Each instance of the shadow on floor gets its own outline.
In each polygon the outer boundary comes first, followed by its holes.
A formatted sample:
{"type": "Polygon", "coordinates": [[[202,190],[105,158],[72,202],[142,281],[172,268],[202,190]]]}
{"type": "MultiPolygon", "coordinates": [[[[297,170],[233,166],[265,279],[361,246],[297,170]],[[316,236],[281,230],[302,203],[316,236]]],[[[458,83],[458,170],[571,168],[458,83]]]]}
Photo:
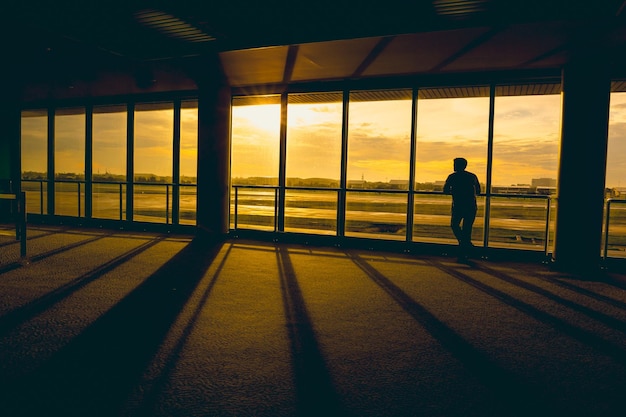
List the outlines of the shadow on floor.
{"type": "Polygon", "coordinates": [[[167,333],[222,246],[222,241],[197,237],[174,257],[153,274],[125,298],[103,315],[40,368],[16,381],[0,381],[0,389],[5,397],[3,416],[109,416],[117,414],[148,364],[157,351],[167,333]]]}

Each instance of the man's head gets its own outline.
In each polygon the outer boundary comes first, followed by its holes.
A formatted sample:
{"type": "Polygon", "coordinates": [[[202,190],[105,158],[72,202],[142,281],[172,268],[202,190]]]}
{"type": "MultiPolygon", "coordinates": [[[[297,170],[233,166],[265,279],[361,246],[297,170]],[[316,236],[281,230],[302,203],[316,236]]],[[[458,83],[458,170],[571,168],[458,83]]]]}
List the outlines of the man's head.
{"type": "Polygon", "coordinates": [[[453,160],[454,166],[454,171],[457,172],[465,170],[465,167],[466,169],[468,163],[466,159],[464,158],[458,157],[460,158],[456,158],[453,160]]]}

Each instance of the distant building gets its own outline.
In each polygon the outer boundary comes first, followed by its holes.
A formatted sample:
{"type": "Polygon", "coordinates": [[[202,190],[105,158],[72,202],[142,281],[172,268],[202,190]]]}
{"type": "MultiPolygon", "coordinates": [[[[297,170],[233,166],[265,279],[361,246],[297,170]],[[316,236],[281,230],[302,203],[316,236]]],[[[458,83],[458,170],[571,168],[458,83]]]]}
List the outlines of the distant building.
{"type": "Polygon", "coordinates": [[[557,180],[552,178],[539,178],[535,179],[531,179],[531,186],[535,188],[542,187],[556,187],[557,185],[557,180]]]}
{"type": "Polygon", "coordinates": [[[531,186],[528,184],[515,184],[508,186],[492,186],[492,192],[496,194],[531,194],[531,186]]]}
{"type": "Polygon", "coordinates": [[[348,180],[347,183],[348,188],[364,188],[366,183],[366,181],[364,180],[348,180]]]}
{"type": "Polygon", "coordinates": [[[390,188],[394,189],[407,190],[408,190],[409,186],[409,181],[407,180],[393,180],[393,179],[389,181],[390,188]]]}
{"type": "Polygon", "coordinates": [[[433,185],[433,190],[436,191],[443,191],[443,188],[445,184],[445,181],[435,181],[433,185]]]}

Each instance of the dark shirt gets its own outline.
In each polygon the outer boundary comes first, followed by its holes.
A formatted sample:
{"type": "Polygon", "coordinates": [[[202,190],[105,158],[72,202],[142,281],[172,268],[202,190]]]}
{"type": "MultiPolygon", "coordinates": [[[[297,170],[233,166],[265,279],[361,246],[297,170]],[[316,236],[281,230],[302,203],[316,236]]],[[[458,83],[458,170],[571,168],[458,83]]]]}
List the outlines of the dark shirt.
{"type": "Polygon", "coordinates": [[[452,195],[453,203],[453,208],[463,209],[476,207],[476,195],[481,193],[481,189],[480,184],[476,175],[467,171],[458,171],[449,175],[446,181],[443,189],[444,193],[452,195]]]}

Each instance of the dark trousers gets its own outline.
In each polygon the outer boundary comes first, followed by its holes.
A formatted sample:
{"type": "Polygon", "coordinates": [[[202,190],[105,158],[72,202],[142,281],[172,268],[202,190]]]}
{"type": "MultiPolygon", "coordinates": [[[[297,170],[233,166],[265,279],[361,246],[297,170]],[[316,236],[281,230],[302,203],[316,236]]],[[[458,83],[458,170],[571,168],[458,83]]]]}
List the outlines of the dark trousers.
{"type": "Polygon", "coordinates": [[[462,255],[466,255],[468,250],[472,247],[471,238],[472,230],[478,208],[474,206],[475,207],[452,208],[451,223],[451,228],[459,244],[460,251],[462,255]]]}

